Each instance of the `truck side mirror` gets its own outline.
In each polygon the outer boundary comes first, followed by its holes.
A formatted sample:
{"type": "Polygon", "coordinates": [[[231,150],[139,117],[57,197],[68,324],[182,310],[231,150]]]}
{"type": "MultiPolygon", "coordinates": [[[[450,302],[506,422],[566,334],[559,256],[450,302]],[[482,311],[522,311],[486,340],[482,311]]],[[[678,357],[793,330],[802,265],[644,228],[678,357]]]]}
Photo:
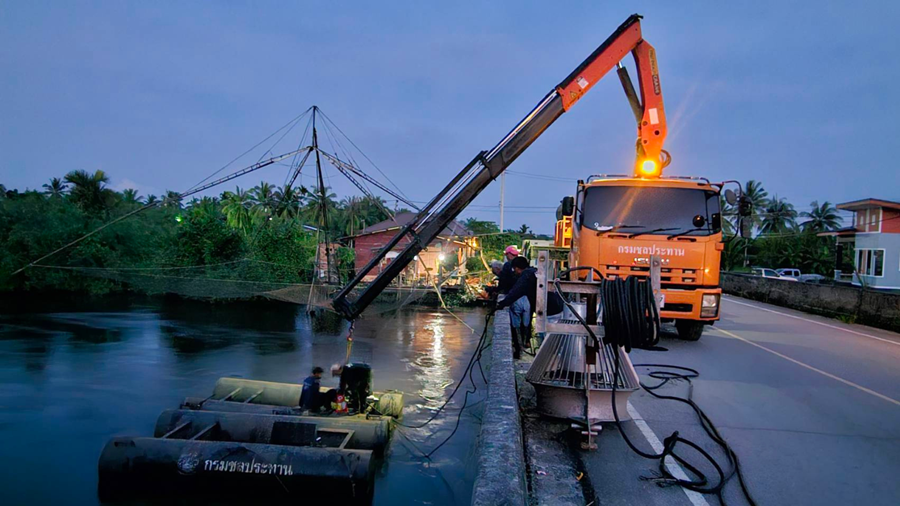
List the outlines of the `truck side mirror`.
{"type": "Polygon", "coordinates": [[[575,206],[575,201],[573,196],[567,196],[562,199],[561,204],[561,210],[563,216],[571,216],[574,214],[575,206]]]}
{"type": "Polygon", "coordinates": [[[734,205],[737,201],[737,196],[734,191],[730,189],[726,189],[725,194],[725,198],[726,202],[730,205],[734,205]]]}

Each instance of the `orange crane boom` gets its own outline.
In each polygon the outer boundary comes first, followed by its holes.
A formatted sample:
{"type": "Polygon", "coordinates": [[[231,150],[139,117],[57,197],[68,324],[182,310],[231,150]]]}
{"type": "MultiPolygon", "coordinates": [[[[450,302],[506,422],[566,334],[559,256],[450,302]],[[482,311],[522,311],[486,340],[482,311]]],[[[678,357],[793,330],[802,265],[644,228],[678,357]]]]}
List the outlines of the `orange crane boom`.
{"type": "Polygon", "coordinates": [[[657,64],[653,47],[642,38],[640,23],[641,16],[634,14],[628,19],[552,91],[491,150],[481,152],[390,241],[334,298],[333,307],[349,320],[355,319],[423,249],[427,247],[463,210],[558,118],[567,111],[595,84],[616,66],[627,96],[638,121],[635,173],[643,177],[658,177],[669,161],[669,155],[662,149],[667,131],[657,64]],[[382,268],[381,261],[406,238],[401,252],[385,266],[354,302],[347,297],[375,268],[382,268]],[[638,71],[640,100],[636,94],[630,79],[620,62],[629,52],[633,54],[638,71]]]}

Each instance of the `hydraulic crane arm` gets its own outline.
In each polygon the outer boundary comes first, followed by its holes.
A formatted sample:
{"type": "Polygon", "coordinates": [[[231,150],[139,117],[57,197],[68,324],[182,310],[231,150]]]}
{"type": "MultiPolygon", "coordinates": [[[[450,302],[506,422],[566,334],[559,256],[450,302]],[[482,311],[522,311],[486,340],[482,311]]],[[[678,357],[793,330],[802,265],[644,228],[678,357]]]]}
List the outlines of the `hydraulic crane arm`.
{"type": "Polygon", "coordinates": [[[354,320],[460,213],[470,203],[558,118],[567,111],[597,82],[632,51],[637,66],[642,103],[638,99],[623,67],[618,71],[636,116],[639,117],[636,174],[658,175],[666,160],[661,159],[663,142],[666,134],[665,117],[654,49],[641,38],[640,15],[631,16],[578,67],[552,91],[491,150],[481,152],[390,241],[334,298],[332,306],[348,320],[354,320]],[[386,265],[354,302],[348,299],[349,294],[398,246],[403,246],[402,251],[386,265]]]}

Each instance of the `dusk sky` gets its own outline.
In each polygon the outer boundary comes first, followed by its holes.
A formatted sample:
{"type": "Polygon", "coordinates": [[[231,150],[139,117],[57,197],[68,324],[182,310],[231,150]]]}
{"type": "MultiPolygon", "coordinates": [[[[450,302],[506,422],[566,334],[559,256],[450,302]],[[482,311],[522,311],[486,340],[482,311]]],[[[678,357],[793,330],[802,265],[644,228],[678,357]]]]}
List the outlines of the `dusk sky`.
{"type": "MultiPolygon", "coordinates": [[[[895,123],[900,111],[896,87],[900,79],[900,2],[747,2],[739,6],[716,2],[313,2],[25,2],[0,2],[0,182],[8,188],[35,188],[74,169],[106,170],[115,189],[137,188],[142,195],[187,189],[315,103],[413,200],[426,201],[480,150],[488,149],[634,11],[644,15],[643,36],[656,47],[669,124],[667,147],[674,159],[666,174],[707,176],[710,180],[759,179],[768,191],[806,210],[812,200],[840,202],[869,197],[900,200],[895,123]]],[[[599,173],[629,173],[633,162],[635,123],[614,72],[552,126],[510,169],[506,187],[507,228],[526,223],[537,232],[551,233],[558,200],[574,191],[576,179],[599,173]]],[[[499,182],[494,182],[462,216],[498,220],[499,182]]],[[[236,181],[249,188],[264,179],[281,185],[288,168],[276,165],[236,181]]],[[[341,198],[355,189],[331,169],[330,182],[341,198]]],[[[286,137],[283,153],[300,141],[299,130],[286,137]]],[[[255,163],[264,148],[229,168],[255,163]]],[[[303,184],[313,184],[307,167],[303,184]]],[[[634,76],[633,60],[625,61],[634,76]]]]}

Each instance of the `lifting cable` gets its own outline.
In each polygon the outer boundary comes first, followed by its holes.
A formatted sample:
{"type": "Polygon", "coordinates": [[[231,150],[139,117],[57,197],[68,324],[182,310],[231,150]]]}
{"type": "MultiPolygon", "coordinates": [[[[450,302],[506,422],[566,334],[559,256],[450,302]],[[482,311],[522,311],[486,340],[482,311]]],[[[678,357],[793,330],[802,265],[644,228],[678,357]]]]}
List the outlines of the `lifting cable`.
{"type": "MultiPolygon", "coordinates": [[[[721,435],[711,420],[692,399],[692,386],[691,379],[699,376],[699,372],[691,368],[662,364],[633,364],[637,368],[658,368],[647,375],[660,381],[654,385],[640,384],[641,388],[656,398],[686,403],[696,413],[706,434],[726,455],[729,471],[725,472],[715,458],[695,442],[684,438],[676,431],[664,439],[662,452],[658,454],[645,452],[636,447],[623,429],[616,405],[617,382],[612,382],[611,404],[615,423],[625,442],[632,451],[644,458],[659,461],[660,486],[678,485],[688,490],[716,496],[724,506],[723,490],[728,481],[736,475],[743,495],[751,506],[757,505],[750,493],[737,455],[721,435]],[[697,452],[715,469],[718,479],[713,485],[702,471],[674,451],[679,443],[688,446],[697,452]],[[690,386],[687,398],[659,394],[655,391],[674,380],[686,380],[690,386]],[[671,457],[693,475],[696,479],[680,479],[671,474],[666,466],[666,457],[671,457]]],[[[659,339],[659,315],[650,282],[630,275],[627,279],[603,279],[601,287],[602,322],[604,330],[603,343],[624,348],[628,353],[634,348],[654,349],[659,339]]],[[[556,289],[565,304],[592,337],[597,338],[589,326],[565,298],[557,280],[556,289]]],[[[618,378],[620,369],[620,354],[615,352],[613,377],[618,378]]]]}

